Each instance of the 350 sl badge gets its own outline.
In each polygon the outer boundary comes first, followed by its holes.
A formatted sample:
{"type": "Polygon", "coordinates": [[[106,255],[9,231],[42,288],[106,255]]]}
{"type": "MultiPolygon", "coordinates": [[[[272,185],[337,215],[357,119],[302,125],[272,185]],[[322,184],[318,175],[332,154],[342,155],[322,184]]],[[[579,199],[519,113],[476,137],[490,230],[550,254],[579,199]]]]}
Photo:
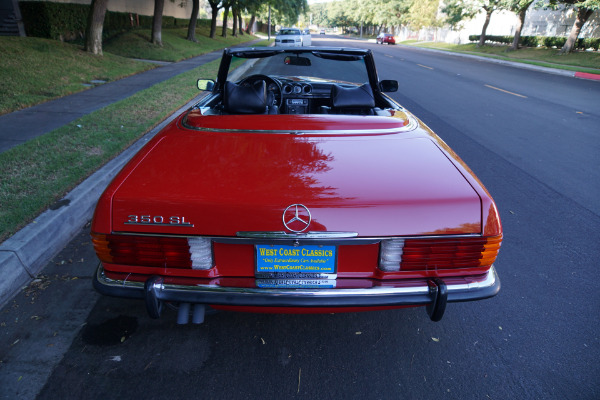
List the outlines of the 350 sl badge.
{"type": "Polygon", "coordinates": [[[167,218],[162,216],[140,215],[128,215],[128,219],[125,224],[141,225],[164,226],[171,226],[194,227],[193,223],[188,222],[185,217],[173,216],[167,218]]]}

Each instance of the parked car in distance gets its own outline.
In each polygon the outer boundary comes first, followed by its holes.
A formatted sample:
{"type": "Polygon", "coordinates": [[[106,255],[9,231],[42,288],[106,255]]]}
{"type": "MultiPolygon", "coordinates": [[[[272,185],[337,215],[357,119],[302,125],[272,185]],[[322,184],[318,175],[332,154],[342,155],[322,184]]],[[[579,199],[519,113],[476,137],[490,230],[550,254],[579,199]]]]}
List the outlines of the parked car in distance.
{"type": "Polygon", "coordinates": [[[303,35],[300,29],[294,28],[281,28],[276,36],[275,41],[275,46],[298,47],[303,46],[303,35]]]}
{"type": "Polygon", "coordinates": [[[393,35],[389,33],[381,33],[377,36],[376,41],[376,43],[381,44],[387,43],[388,44],[395,44],[395,39],[393,35]]]}
{"type": "Polygon", "coordinates": [[[325,29],[321,29],[320,31],[320,35],[325,35],[326,32],[325,29]]]}
{"type": "Polygon", "coordinates": [[[177,323],[202,322],[206,307],[232,311],[279,313],[328,313],[384,310],[422,306],[433,321],[441,320],[447,304],[491,298],[501,289],[494,264],[502,241],[502,225],[493,198],[473,172],[440,137],[387,94],[399,90],[396,80],[378,80],[373,51],[366,49],[325,47],[225,49],[216,79],[198,79],[198,87],[207,94],[171,122],[140,150],[106,188],[99,200],[91,225],[92,241],[100,262],[93,279],[95,288],[105,295],[141,299],[152,318],[158,318],[166,306],[177,309],[177,323]]]}

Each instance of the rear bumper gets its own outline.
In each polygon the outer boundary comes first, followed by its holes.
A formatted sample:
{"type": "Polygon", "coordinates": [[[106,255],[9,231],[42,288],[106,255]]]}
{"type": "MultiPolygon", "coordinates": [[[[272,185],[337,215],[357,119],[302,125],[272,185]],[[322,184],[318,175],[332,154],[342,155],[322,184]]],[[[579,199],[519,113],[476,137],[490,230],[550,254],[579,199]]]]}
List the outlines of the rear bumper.
{"type": "Polygon", "coordinates": [[[114,280],[107,277],[101,263],[94,278],[94,287],[102,294],[111,296],[146,299],[146,304],[169,302],[239,306],[288,307],[362,307],[428,305],[443,303],[444,309],[447,302],[458,302],[484,299],[496,295],[500,288],[500,281],[493,265],[483,277],[458,283],[438,278],[420,282],[410,282],[402,281],[386,282],[386,286],[376,286],[365,288],[312,289],[304,288],[243,288],[212,285],[198,285],[190,286],[166,284],[161,276],[152,276],[145,282],[114,280]]]}

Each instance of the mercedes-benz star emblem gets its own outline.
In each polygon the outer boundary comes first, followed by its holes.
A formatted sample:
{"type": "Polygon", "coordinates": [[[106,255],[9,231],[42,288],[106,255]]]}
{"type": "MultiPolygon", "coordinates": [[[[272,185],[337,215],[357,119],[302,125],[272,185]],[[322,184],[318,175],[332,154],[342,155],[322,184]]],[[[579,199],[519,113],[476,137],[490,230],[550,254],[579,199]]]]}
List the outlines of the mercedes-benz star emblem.
{"type": "Polygon", "coordinates": [[[283,224],[288,230],[292,232],[299,233],[305,231],[309,226],[311,222],[311,216],[310,212],[307,207],[301,204],[292,204],[286,208],[283,214],[283,224]]]}

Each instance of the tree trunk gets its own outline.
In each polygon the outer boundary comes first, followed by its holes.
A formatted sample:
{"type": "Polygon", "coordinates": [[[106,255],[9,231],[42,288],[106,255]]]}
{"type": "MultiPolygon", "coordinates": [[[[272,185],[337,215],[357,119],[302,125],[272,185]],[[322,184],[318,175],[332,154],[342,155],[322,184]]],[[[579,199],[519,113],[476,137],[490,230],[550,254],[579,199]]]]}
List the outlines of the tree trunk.
{"type": "Polygon", "coordinates": [[[155,0],[154,5],[154,11],[152,27],[151,42],[157,45],[162,46],[162,39],[161,35],[162,29],[162,17],[164,6],[164,0],[155,0]]]}
{"type": "Polygon", "coordinates": [[[523,9],[519,10],[518,15],[518,20],[514,35],[513,44],[509,47],[508,51],[514,51],[518,50],[521,33],[525,18],[527,9],[523,9]]]}
{"type": "Polygon", "coordinates": [[[560,55],[567,54],[572,52],[574,48],[579,34],[583,26],[587,21],[594,11],[590,9],[584,8],[579,8],[577,13],[577,17],[566,42],[559,52],[560,55]]]}
{"type": "Polygon", "coordinates": [[[215,1],[217,2],[209,1],[211,8],[211,26],[209,38],[214,39],[216,34],[217,24],[218,11],[220,7],[219,6],[219,0],[215,1]]]}
{"type": "Polygon", "coordinates": [[[232,30],[232,34],[235,38],[236,37],[238,36],[237,32],[238,28],[238,16],[237,7],[232,5],[233,28],[232,30]]]}
{"type": "Polygon", "coordinates": [[[238,26],[239,34],[244,36],[243,23],[242,13],[240,9],[238,12],[238,26]]]}
{"type": "Polygon", "coordinates": [[[228,21],[229,7],[231,7],[227,4],[226,6],[225,4],[223,18],[222,34],[221,36],[225,38],[227,37],[227,25],[228,21]]]}
{"type": "Polygon", "coordinates": [[[256,15],[254,14],[252,14],[249,22],[247,26],[246,32],[249,34],[253,34],[254,33],[253,28],[254,30],[254,26],[256,19],[256,15]]]}
{"type": "Polygon", "coordinates": [[[480,47],[484,45],[486,40],[486,31],[488,27],[491,17],[492,14],[494,10],[492,7],[483,7],[486,12],[486,16],[484,24],[482,30],[479,43],[478,43],[477,47],[480,47]]]}
{"type": "Polygon", "coordinates": [[[196,28],[199,9],[199,0],[193,0],[193,5],[191,17],[189,22],[188,29],[187,40],[194,41],[192,42],[197,42],[195,35],[195,32],[196,28]]]}
{"type": "Polygon", "coordinates": [[[86,30],[86,36],[85,51],[102,56],[102,38],[103,26],[108,0],[92,0],[86,30]]]}

